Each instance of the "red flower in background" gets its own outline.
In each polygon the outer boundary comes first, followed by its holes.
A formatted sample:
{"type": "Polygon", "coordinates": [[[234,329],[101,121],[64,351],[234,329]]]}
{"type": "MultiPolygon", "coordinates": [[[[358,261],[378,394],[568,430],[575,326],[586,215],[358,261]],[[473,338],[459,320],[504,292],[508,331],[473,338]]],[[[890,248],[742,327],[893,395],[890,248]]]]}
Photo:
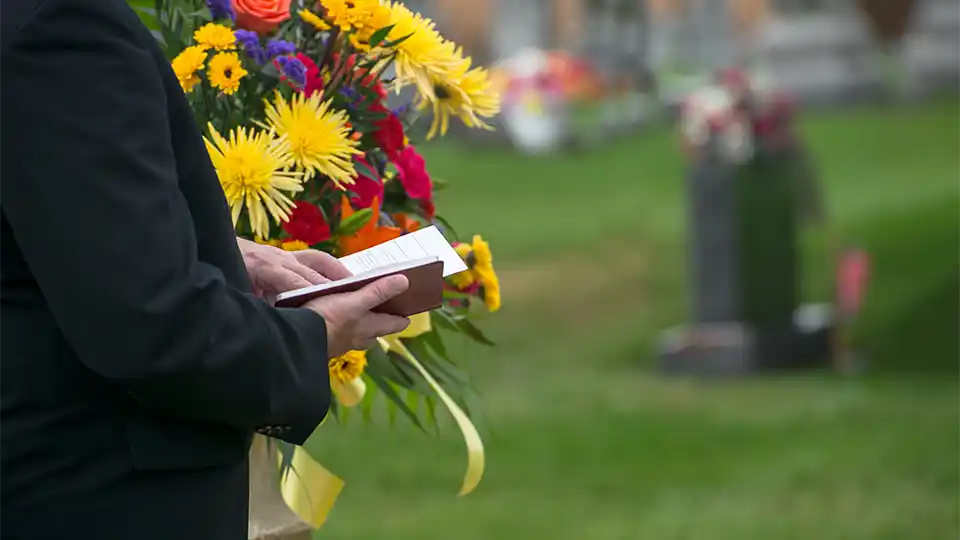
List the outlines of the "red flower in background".
{"type": "Polygon", "coordinates": [[[421,200],[420,203],[425,215],[429,219],[433,219],[436,215],[435,211],[435,207],[433,201],[429,199],[425,200],[421,200]]]}
{"type": "Polygon", "coordinates": [[[330,239],[331,235],[330,228],[319,208],[312,204],[300,201],[296,205],[292,211],[289,220],[281,226],[291,239],[302,241],[309,245],[313,245],[330,239]]]}
{"type": "Polygon", "coordinates": [[[297,53],[296,58],[302,62],[306,68],[305,79],[305,83],[302,91],[306,97],[312,97],[314,93],[322,92],[324,87],[324,81],[319,68],[311,58],[301,53],[297,53]]]}
{"type": "Polygon", "coordinates": [[[433,186],[423,158],[413,146],[407,146],[390,158],[398,170],[398,177],[408,196],[413,199],[432,200],[433,186]]]}
{"type": "Polygon", "coordinates": [[[367,166],[365,168],[357,167],[358,174],[355,178],[355,183],[348,188],[352,193],[350,200],[351,206],[355,209],[362,209],[369,208],[375,200],[384,200],[384,186],[381,178],[373,178],[364,173],[368,170],[374,171],[372,166],[365,158],[356,158],[357,163],[367,166]]]}
{"type": "Polygon", "coordinates": [[[376,130],[372,133],[377,144],[387,155],[392,161],[398,152],[403,149],[405,136],[403,126],[398,117],[382,105],[376,104],[369,109],[380,114],[386,113],[385,117],[375,122],[376,130]]]}

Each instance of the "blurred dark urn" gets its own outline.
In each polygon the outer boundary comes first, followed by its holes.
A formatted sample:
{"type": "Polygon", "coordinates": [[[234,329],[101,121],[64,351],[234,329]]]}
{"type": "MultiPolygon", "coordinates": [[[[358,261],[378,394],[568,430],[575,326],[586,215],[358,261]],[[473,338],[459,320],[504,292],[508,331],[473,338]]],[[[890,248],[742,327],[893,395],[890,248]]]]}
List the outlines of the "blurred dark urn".
{"type": "Polygon", "coordinates": [[[858,0],[859,7],[869,22],[873,36],[880,41],[884,43],[894,42],[902,38],[909,28],[917,2],[916,0],[858,0]]]}

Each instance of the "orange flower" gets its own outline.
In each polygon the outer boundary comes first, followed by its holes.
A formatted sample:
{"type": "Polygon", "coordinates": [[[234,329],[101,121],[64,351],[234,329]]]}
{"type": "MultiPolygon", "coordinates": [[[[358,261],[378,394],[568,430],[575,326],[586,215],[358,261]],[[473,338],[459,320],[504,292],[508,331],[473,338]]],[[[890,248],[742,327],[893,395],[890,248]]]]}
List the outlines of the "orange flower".
{"type": "MultiPolygon", "coordinates": [[[[340,256],[346,256],[397,238],[401,235],[401,229],[394,227],[385,227],[379,226],[380,208],[379,198],[375,197],[370,207],[372,214],[366,224],[353,235],[339,237],[340,256]]],[[[355,213],[349,202],[348,197],[344,196],[341,205],[341,223],[355,213]]]]}
{"type": "Polygon", "coordinates": [[[290,10],[291,0],[231,0],[236,16],[236,24],[238,28],[249,30],[262,34],[269,33],[276,29],[279,24],[290,18],[290,10]]]}
{"type": "Polygon", "coordinates": [[[421,227],[421,223],[406,214],[401,213],[397,213],[392,215],[394,221],[403,232],[408,233],[418,231],[421,227]]]}

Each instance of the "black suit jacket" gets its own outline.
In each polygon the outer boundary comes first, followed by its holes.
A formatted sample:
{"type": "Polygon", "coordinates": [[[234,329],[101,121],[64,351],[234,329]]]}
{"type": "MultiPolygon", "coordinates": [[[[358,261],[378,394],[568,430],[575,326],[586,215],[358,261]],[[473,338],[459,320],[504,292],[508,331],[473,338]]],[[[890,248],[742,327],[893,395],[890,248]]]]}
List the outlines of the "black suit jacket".
{"type": "Polygon", "coordinates": [[[0,123],[2,127],[0,253],[2,328],[0,359],[0,532],[3,538],[169,539],[246,539],[248,448],[255,430],[301,444],[324,418],[330,401],[324,320],[312,311],[276,309],[252,295],[222,191],[185,98],[157,43],[123,0],[5,0],[0,37],[0,123]]]}

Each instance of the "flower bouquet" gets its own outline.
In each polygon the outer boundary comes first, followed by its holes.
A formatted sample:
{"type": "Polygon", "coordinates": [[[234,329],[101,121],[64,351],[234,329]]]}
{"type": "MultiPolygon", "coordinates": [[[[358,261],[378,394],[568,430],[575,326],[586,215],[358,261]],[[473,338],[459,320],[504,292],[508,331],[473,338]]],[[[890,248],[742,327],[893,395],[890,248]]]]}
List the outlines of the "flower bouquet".
{"type": "MultiPolygon", "coordinates": [[[[461,493],[468,493],[477,485],[483,470],[483,449],[474,424],[478,413],[466,371],[447,354],[443,334],[462,334],[483,345],[492,345],[470,318],[476,313],[500,309],[499,287],[488,244],[478,235],[461,243],[452,227],[434,208],[434,192],[444,185],[430,177],[424,159],[406,135],[422,115],[432,116],[427,139],[446,133],[451,118],[480,129],[490,129],[486,120],[499,113],[500,102],[484,68],[474,67],[456,44],[445,39],[430,21],[397,2],[374,0],[324,0],[291,6],[290,0],[158,0],[151,6],[135,6],[157,36],[192,107],[229,204],[238,235],[285,250],[319,249],[343,257],[427,226],[438,226],[470,268],[448,279],[443,308],[414,317],[405,333],[383,339],[370,351],[354,351],[329,361],[331,384],[337,399],[330,416],[342,421],[354,406],[368,419],[377,396],[384,396],[391,419],[399,412],[417,427],[435,426],[437,401],[449,410],[463,432],[469,451],[468,470],[461,493]],[[412,102],[396,103],[403,88],[414,89],[412,102]]],[[[284,483],[292,478],[303,451],[275,440],[284,483]]],[[[282,488],[286,502],[307,522],[319,527],[325,516],[325,509],[302,510],[294,489],[282,488]]],[[[329,499],[336,486],[317,496],[307,475],[298,474],[299,489],[318,499],[329,499]]]]}

